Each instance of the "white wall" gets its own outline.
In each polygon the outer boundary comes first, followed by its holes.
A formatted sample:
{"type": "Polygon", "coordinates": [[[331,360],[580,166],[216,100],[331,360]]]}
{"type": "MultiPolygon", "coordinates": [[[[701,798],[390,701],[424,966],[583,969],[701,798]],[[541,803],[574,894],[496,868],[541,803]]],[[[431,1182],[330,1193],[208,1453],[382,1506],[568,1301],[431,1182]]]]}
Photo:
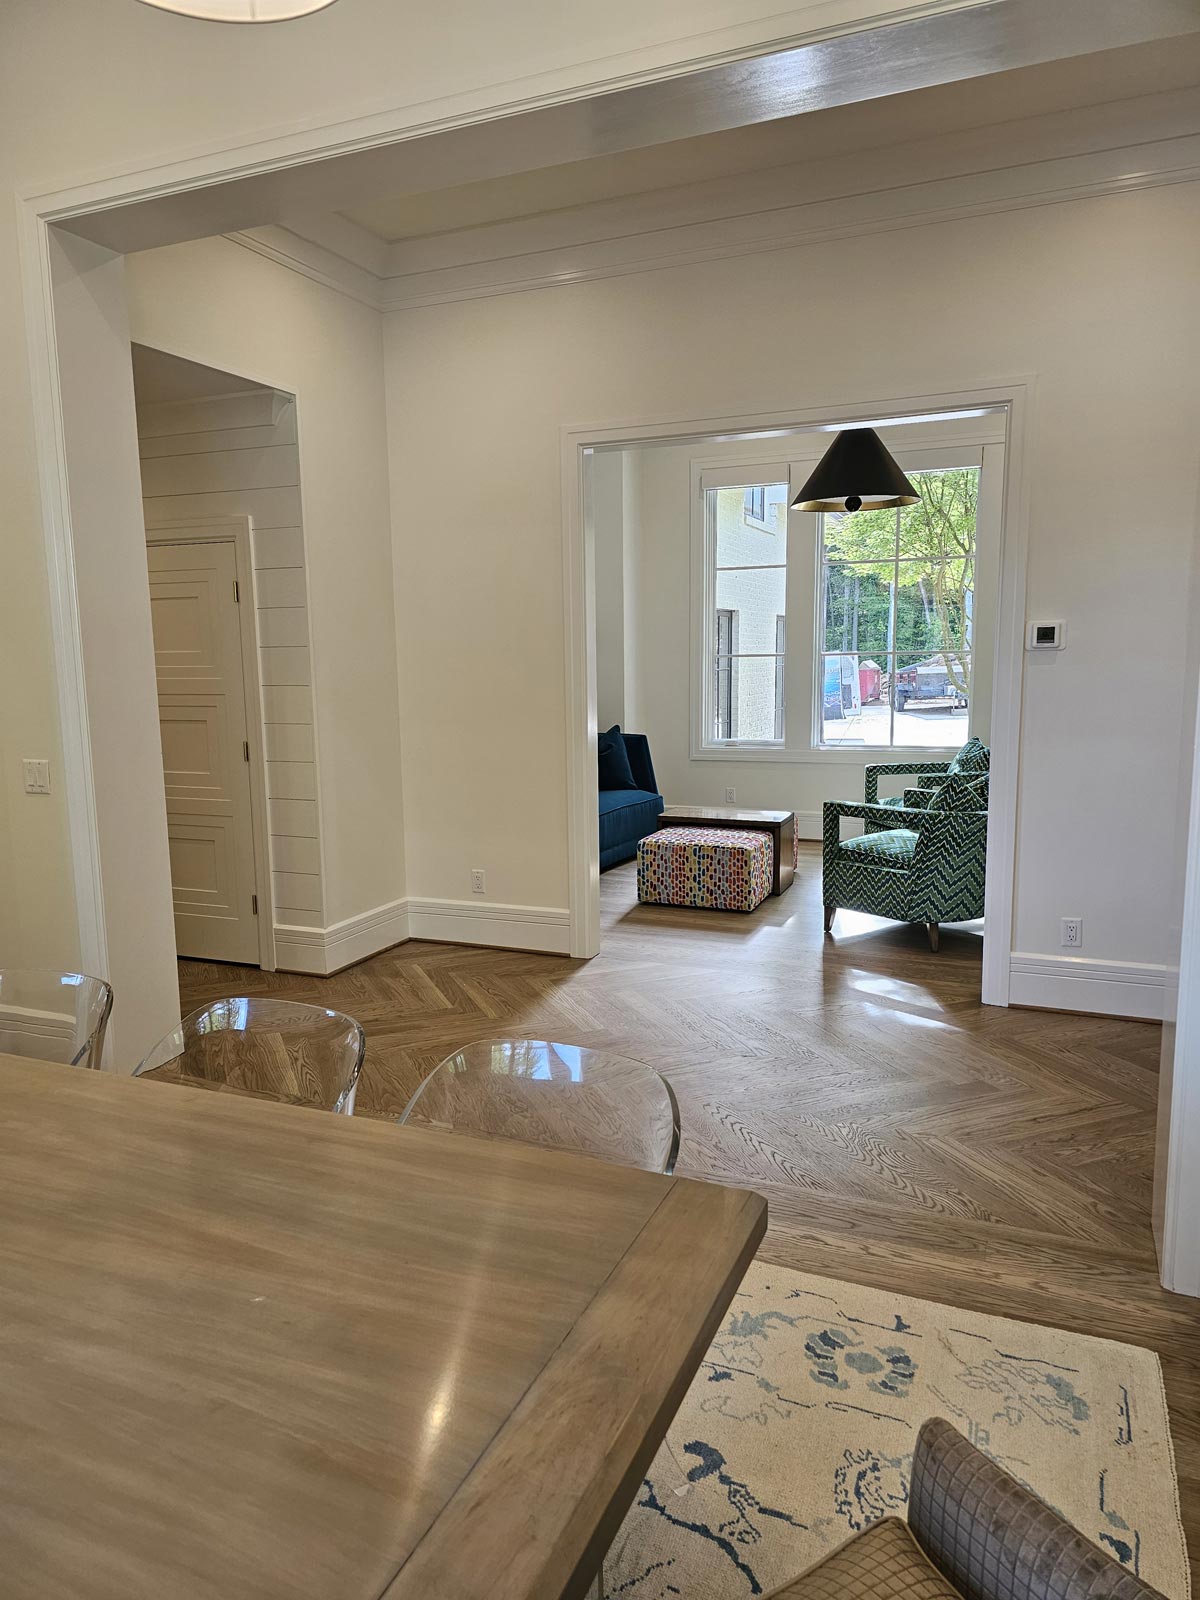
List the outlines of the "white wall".
{"type": "MultiPolygon", "coordinates": [[[[1200,187],[1183,184],[539,291],[393,313],[386,318],[393,485],[401,502],[433,480],[457,481],[458,540],[421,542],[419,522],[397,515],[404,726],[411,745],[439,756],[410,765],[405,799],[422,893],[461,893],[469,865],[501,865],[503,897],[553,907],[565,904],[567,882],[560,525],[559,429],[564,425],[775,411],[977,387],[1036,373],[1037,397],[1028,455],[1031,519],[1029,615],[1067,618],[1070,646],[1027,673],[1021,758],[1015,948],[1058,955],[1060,916],[1082,915],[1087,959],[1163,964],[1170,954],[1161,911],[1167,887],[1174,750],[1180,721],[1185,596],[1178,583],[1191,538],[1197,481],[1198,293],[1192,265],[1200,238],[1200,187]],[[471,472],[460,473],[463,438],[471,439],[471,472]]],[[[643,498],[644,543],[654,511],[643,498]]]]}
{"type": "Polygon", "coordinates": [[[137,407],[143,500],[148,526],[234,514],[250,516],[254,577],[257,620],[274,917],[277,925],[324,926],[309,624],[295,400],[271,389],[183,402],[154,403],[137,407]]]}
{"type": "MultiPolygon", "coordinates": [[[[255,559],[294,562],[300,522],[307,573],[312,645],[311,680],[316,719],[317,797],[275,800],[277,817],[319,804],[324,861],[325,928],[331,929],[404,899],[404,819],[396,680],[397,666],[380,314],[224,239],[219,238],[128,257],[130,320],[134,340],[296,395],[301,490],[286,486],[269,491],[269,519],[279,531],[255,559]]],[[[303,573],[273,570],[266,589],[276,600],[302,600],[303,573]]],[[[176,503],[232,511],[248,505],[239,493],[226,489],[176,503]]],[[[279,949],[279,965],[304,964],[291,949],[279,949]]],[[[381,943],[395,942],[391,927],[382,928],[381,943]]],[[[310,919],[281,915],[276,920],[294,924],[310,919]]]]}
{"type": "MultiPolygon", "coordinates": [[[[0,501],[4,508],[4,581],[0,586],[0,781],[8,822],[0,848],[0,940],[0,958],[64,964],[78,959],[78,935],[67,810],[61,782],[49,796],[24,796],[20,779],[21,755],[47,756],[61,776],[58,690],[49,606],[41,493],[34,445],[26,313],[14,196],[151,166],[352,117],[419,122],[439,98],[444,109],[486,113],[536,93],[567,94],[631,74],[669,74],[676,65],[913,10],[909,0],[806,0],[781,13],[771,0],[668,0],[652,7],[628,0],[600,7],[564,9],[556,0],[525,0],[518,12],[476,0],[459,0],[434,8],[397,7],[392,0],[355,0],[298,22],[250,30],[196,22],[126,0],[5,0],[0,10],[0,331],[0,501]]],[[[328,914],[335,919],[373,893],[393,893],[395,862],[371,891],[351,843],[334,846],[328,914]]],[[[220,274],[210,285],[201,273],[192,275],[196,304],[221,321],[220,274]]],[[[393,805],[389,781],[370,770],[361,779],[372,810],[393,805]]],[[[295,324],[297,355],[322,319],[295,324]]],[[[353,834],[353,819],[342,819],[338,836],[353,834]]],[[[348,753],[331,727],[338,755],[348,753]]]]}

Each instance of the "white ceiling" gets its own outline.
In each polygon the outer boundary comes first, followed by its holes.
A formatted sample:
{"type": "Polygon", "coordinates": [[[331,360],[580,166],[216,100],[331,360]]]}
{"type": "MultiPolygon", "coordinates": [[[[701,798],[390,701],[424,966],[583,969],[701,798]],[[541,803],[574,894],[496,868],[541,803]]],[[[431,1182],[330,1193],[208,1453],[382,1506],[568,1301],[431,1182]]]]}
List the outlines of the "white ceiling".
{"type": "Polygon", "coordinates": [[[1200,35],[1193,34],[1039,65],[634,150],[420,193],[381,195],[342,212],[347,219],[385,241],[411,239],[575,207],[599,201],[800,162],[810,162],[891,145],[1200,83],[1200,35]]]}
{"type": "Polygon", "coordinates": [[[156,349],[134,343],[131,347],[136,401],[139,406],[144,405],[207,398],[263,389],[264,385],[249,379],[193,362],[156,349]]]}

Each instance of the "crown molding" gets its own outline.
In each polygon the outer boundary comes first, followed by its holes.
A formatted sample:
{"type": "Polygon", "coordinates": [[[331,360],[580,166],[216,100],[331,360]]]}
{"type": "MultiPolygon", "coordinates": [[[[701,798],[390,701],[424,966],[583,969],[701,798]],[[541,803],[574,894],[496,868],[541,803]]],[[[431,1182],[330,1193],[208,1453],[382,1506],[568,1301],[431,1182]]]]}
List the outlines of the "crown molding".
{"type": "Polygon", "coordinates": [[[1165,145],[1039,164],[1039,170],[1013,169],[727,219],[460,267],[449,267],[385,281],[382,310],[395,311],[507,293],[520,292],[814,244],[876,232],[908,228],[1200,179],[1200,138],[1199,134],[1165,145]]]}
{"type": "Polygon", "coordinates": [[[139,438],[146,438],[217,431],[232,428],[276,426],[286,408],[294,402],[291,394],[264,386],[260,389],[232,391],[228,393],[176,400],[143,402],[136,407],[139,438]]]}
{"type": "Polygon", "coordinates": [[[229,241],[306,278],[375,310],[383,310],[385,280],[382,274],[315,240],[276,224],[223,235],[229,241]]]}
{"type": "Polygon", "coordinates": [[[297,229],[273,226],[226,235],[231,241],[377,311],[395,311],[584,282],[1075,200],[1200,179],[1200,90],[1184,90],[1073,110],[807,165],[787,166],[391,245],[340,218],[307,218],[297,229]]]}

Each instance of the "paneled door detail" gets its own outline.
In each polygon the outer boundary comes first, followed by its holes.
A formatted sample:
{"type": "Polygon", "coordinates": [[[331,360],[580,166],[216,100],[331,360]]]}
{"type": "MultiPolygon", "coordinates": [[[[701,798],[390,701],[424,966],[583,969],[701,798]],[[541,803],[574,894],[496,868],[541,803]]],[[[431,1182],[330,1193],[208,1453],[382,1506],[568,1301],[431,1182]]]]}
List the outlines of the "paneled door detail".
{"type": "Polygon", "coordinates": [[[234,543],[223,541],[148,545],[151,602],[177,946],[179,956],[253,964],[259,961],[255,892],[255,866],[244,679],[234,543]]]}

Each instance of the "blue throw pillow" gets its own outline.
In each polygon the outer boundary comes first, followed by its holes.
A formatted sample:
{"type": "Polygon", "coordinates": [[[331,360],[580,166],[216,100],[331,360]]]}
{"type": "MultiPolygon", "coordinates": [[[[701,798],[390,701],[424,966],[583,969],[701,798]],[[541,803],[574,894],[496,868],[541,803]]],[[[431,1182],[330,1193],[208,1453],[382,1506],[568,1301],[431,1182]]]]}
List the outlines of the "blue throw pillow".
{"type": "Polygon", "coordinates": [[[624,790],[636,790],[638,786],[632,772],[624,739],[619,724],[598,736],[598,786],[601,791],[624,790]]]}

